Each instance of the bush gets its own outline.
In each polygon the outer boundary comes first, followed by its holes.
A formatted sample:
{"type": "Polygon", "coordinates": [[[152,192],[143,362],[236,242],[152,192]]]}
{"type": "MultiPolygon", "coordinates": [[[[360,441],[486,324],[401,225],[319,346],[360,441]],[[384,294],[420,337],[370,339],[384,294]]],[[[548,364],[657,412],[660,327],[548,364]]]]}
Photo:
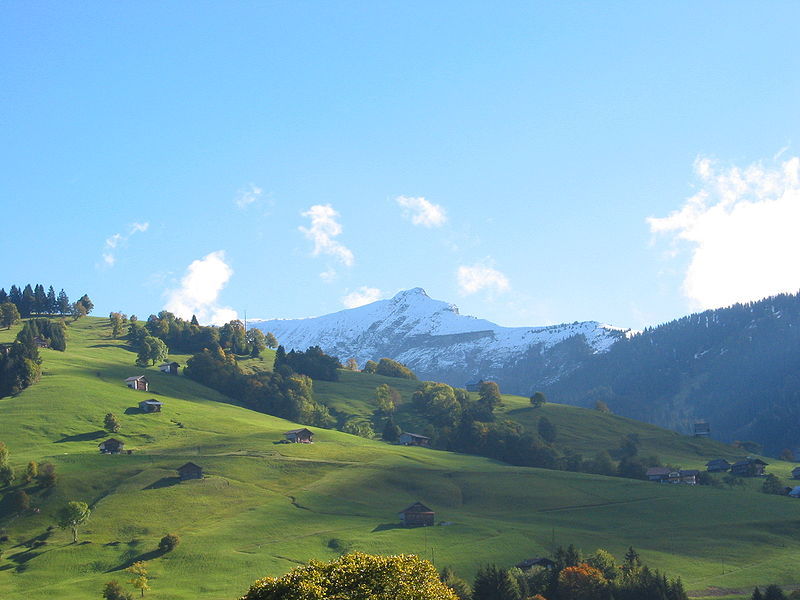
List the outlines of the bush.
{"type": "Polygon", "coordinates": [[[387,358],[382,358],[377,365],[374,372],[379,375],[391,377],[415,380],[417,379],[416,375],[404,365],[394,360],[387,358]]]}
{"type": "Polygon", "coordinates": [[[163,553],[171,552],[178,545],[179,541],[179,537],[175,534],[166,534],[159,542],[158,549],[163,553]]]}

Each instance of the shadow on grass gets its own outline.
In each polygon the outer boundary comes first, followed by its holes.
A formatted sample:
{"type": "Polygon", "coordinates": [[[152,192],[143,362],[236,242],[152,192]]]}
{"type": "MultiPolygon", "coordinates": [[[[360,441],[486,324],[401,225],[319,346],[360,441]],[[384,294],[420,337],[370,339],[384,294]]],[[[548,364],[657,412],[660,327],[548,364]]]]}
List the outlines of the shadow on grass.
{"type": "Polygon", "coordinates": [[[141,489],[148,490],[159,489],[173,486],[179,484],[182,480],[178,477],[164,477],[141,489]]]}
{"type": "Polygon", "coordinates": [[[138,406],[136,407],[129,407],[125,409],[124,414],[128,415],[135,414],[145,414],[145,411],[138,407],[138,406]]]}
{"type": "Polygon", "coordinates": [[[376,532],[395,529],[403,529],[402,525],[398,523],[384,523],[376,526],[371,532],[376,532]]]}
{"type": "Polygon", "coordinates": [[[95,344],[87,347],[92,348],[118,348],[129,351],[133,352],[134,350],[132,346],[127,345],[113,344],[108,343],[106,344],[95,344]]]}
{"type": "Polygon", "coordinates": [[[56,443],[90,441],[96,440],[100,438],[110,434],[103,430],[96,430],[96,431],[79,434],[68,436],[64,436],[62,439],[56,440],[56,443]]]}
{"type": "Polygon", "coordinates": [[[144,562],[158,558],[165,554],[160,550],[156,549],[151,551],[139,554],[138,554],[133,550],[129,550],[122,554],[122,562],[118,565],[107,570],[106,573],[111,573],[117,571],[125,570],[136,562],[144,562]]]}

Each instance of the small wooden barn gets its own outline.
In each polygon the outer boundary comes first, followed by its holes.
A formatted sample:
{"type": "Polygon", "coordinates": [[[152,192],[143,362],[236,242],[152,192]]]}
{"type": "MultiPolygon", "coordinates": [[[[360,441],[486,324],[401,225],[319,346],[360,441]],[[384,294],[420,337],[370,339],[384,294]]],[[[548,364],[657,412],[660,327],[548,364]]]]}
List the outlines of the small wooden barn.
{"type": "Polygon", "coordinates": [[[398,437],[398,444],[409,446],[422,446],[427,447],[430,443],[430,438],[419,434],[412,433],[406,432],[402,432],[398,437]]]}
{"type": "Polygon", "coordinates": [[[730,469],[731,465],[727,460],[720,458],[718,459],[714,459],[706,463],[706,470],[709,472],[726,472],[730,469]]]}
{"type": "Polygon", "coordinates": [[[710,426],[708,422],[704,421],[699,421],[694,424],[693,431],[695,437],[706,437],[710,436],[710,426]]]}
{"type": "Polygon", "coordinates": [[[516,568],[523,570],[529,570],[535,567],[542,567],[547,569],[551,569],[555,567],[555,563],[551,559],[543,557],[537,557],[533,558],[526,559],[516,564],[516,568]]]}
{"type": "Polygon", "coordinates": [[[144,412],[149,413],[161,412],[163,404],[162,402],[152,399],[149,400],[141,401],[138,405],[140,409],[144,412]]]}
{"type": "Polygon", "coordinates": [[[203,469],[198,465],[192,462],[188,462],[183,465],[177,469],[179,476],[182,481],[186,480],[197,479],[203,479],[203,469]]]}
{"type": "Polygon", "coordinates": [[[313,443],[313,432],[306,428],[301,428],[299,429],[291,430],[284,433],[287,440],[291,443],[313,443]]]}
{"type": "Polygon", "coordinates": [[[126,378],[125,380],[126,386],[130,388],[139,391],[149,391],[149,382],[144,375],[139,375],[141,376],[137,376],[126,378]]]}
{"type": "Polygon", "coordinates": [[[757,458],[748,457],[733,464],[730,469],[731,473],[734,475],[742,477],[751,477],[764,475],[765,471],[765,467],[769,464],[757,458]]]}
{"type": "Polygon", "coordinates": [[[795,467],[791,472],[792,479],[800,479],[800,467],[795,467]]]}
{"type": "Polygon", "coordinates": [[[168,362],[160,365],[159,370],[164,373],[171,375],[178,375],[179,367],[180,367],[179,363],[172,361],[174,362],[168,362]]]}
{"type": "Polygon", "coordinates": [[[476,378],[466,383],[465,386],[466,391],[471,392],[478,392],[482,383],[484,383],[484,380],[480,378],[476,378]]]}
{"type": "Polygon", "coordinates": [[[430,526],[434,525],[435,512],[420,502],[416,502],[398,514],[401,524],[405,527],[430,526]]]}
{"type": "Polygon", "coordinates": [[[106,454],[118,454],[124,451],[124,443],[116,438],[110,438],[98,444],[100,452],[106,454]]]}

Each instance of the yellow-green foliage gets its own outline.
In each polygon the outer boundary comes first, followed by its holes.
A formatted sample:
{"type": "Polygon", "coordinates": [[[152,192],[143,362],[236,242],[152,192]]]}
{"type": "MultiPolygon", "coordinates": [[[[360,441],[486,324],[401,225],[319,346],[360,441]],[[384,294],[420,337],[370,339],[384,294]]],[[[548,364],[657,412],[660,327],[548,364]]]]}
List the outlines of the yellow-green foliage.
{"type": "Polygon", "coordinates": [[[294,568],[284,576],[277,578],[268,577],[255,582],[248,592],[241,600],[323,600],[333,598],[340,600],[360,600],[368,598],[372,600],[458,600],[454,592],[441,581],[435,567],[428,561],[413,555],[379,556],[355,552],[329,562],[311,561],[306,566],[294,568]]]}

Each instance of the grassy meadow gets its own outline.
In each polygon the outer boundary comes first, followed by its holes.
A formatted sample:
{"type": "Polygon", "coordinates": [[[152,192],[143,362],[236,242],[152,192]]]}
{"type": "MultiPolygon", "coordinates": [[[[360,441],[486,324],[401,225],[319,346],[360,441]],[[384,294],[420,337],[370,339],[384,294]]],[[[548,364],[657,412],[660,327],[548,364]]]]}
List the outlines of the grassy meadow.
{"type": "MultiPolygon", "coordinates": [[[[0,441],[7,443],[18,479],[9,491],[25,488],[38,511],[15,517],[0,503],[0,528],[9,539],[0,543],[0,599],[26,600],[99,598],[105,581],[129,579],[123,569],[136,560],[146,560],[152,577],[149,598],[234,600],[260,576],[280,574],[310,558],[329,559],[351,549],[377,553],[416,553],[471,579],[477,567],[490,561],[506,566],[528,557],[546,554],[557,544],[573,543],[588,552],[602,546],[620,557],[631,544],[648,564],[682,577],[688,590],[736,596],[737,591],[772,582],[790,586],[800,582],[793,565],[800,560],[800,501],[758,493],[754,481],[745,489],[672,486],[592,475],[507,466],[487,459],[420,448],[408,448],[315,428],[315,444],[281,444],[283,432],[299,425],[245,409],[232,400],[190,380],[134,366],[135,356],[122,340],[112,340],[106,319],[84,318],[69,325],[67,352],[43,351],[43,379],[17,396],[0,399],[0,441]],[[75,545],[68,530],[49,529],[56,511],[70,499],[90,503],[93,512],[75,545]],[[434,509],[440,526],[408,530],[397,527],[397,512],[418,499],[434,509]],[[28,460],[55,463],[59,481],[52,490],[17,483],[28,460]],[[115,412],[123,424],[118,435],[132,455],[100,455],[96,444],[110,436],[101,429],[105,412],[115,412]],[[206,478],[180,483],[175,469],[189,460],[204,467],[206,478]],[[124,378],[145,373],[152,383],[148,393],[126,389],[124,378]],[[182,540],[173,552],[161,556],[156,550],[158,540],[170,531],[182,540]],[[161,414],[141,414],[136,403],[153,397],[165,403],[161,414]]],[[[611,415],[553,404],[533,410],[526,399],[505,396],[504,414],[532,427],[543,413],[557,425],[560,442],[586,455],[615,447],[625,433],[638,432],[643,442],[642,452],[685,467],[697,467],[716,456],[736,457],[738,452],[709,440],[697,440],[611,415]]],[[[315,395],[341,413],[369,415],[375,386],[387,381],[409,401],[415,383],[343,371],[340,383],[315,382],[315,395]]],[[[770,460],[770,470],[785,477],[792,465],[770,460]]],[[[252,360],[252,368],[269,368],[271,356],[252,360]]],[[[0,331],[0,342],[13,339],[15,329],[0,331]]],[[[173,357],[184,365],[186,356],[173,357]]]]}

